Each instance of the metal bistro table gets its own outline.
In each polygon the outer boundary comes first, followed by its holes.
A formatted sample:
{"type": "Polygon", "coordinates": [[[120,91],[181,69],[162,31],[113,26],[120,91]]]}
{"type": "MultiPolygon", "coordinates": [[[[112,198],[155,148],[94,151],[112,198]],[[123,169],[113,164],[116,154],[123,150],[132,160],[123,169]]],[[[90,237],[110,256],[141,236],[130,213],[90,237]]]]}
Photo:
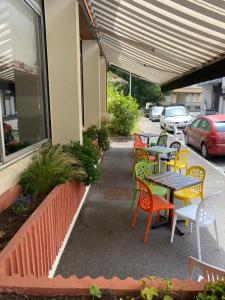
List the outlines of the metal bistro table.
{"type": "MultiPolygon", "coordinates": [[[[145,177],[147,181],[148,180],[157,185],[158,185],[162,186],[166,188],[170,191],[169,200],[173,205],[174,201],[174,192],[177,191],[193,186],[200,184],[203,181],[193,178],[193,177],[173,172],[168,172],[164,173],[161,173],[145,177]]],[[[166,221],[154,226],[153,228],[159,227],[159,226],[171,224],[171,211],[169,215],[169,220],[166,221]]],[[[184,235],[184,234],[177,226],[176,228],[176,232],[180,235],[184,235]]],[[[183,222],[183,219],[179,221],[183,222]]]]}
{"type": "Polygon", "coordinates": [[[148,152],[157,157],[158,167],[159,171],[160,169],[160,155],[163,154],[169,155],[169,154],[177,152],[177,149],[173,148],[166,147],[162,146],[154,146],[146,148],[148,152]]]}
{"type": "Polygon", "coordinates": [[[150,139],[155,137],[159,137],[159,134],[151,133],[147,133],[143,132],[145,133],[137,133],[142,137],[143,137],[147,139],[147,144],[149,144],[150,139]]]}

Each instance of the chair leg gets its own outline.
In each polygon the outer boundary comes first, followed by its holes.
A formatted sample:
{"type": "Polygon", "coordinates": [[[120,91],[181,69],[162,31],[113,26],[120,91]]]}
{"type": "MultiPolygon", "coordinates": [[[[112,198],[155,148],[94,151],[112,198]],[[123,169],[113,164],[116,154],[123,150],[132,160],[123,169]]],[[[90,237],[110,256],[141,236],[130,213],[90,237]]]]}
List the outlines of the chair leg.
{"type": "Polygon", "coordinates": [[[133,210],[133,206],[135,202],[137,195],[137,191],[138,193],[137,188],[135,188],[133,194],[133,198],[131,206],[131,212],[133,210]]]}
{"type": "Polygon", "coordinates": [[[214,220],[214,225],[216,237],[217,243],[217,248],[219,251],[219,244],[218,231],[216,220],[214,220]]]}
{"type": "Polygon", "coordinates": [[[172,229],[171,236],[171,243],[173,243],[174,234],[177,220],[177,215],[175,212],[174,216],[172,229]]]}
{"type": "Polygon", "coordinates": [[[198,254],[200,262],[201,260],[201,251],[200,238],[200,234],[199,227],[196,223],[196,228],[197,242],[198,254]]]}
{"type": "Polygon", "coordinates": [[[149,233],[152,219],[152,214],[154,213],[150,212],[149,215],[147,222],[147,224],[145,233],[144,237],[144,241],[146,244],[148,237],[149,233]]]}
{"type": "Polygon", "coordinates": [[[134,227],[136,223],[137,218],[139,210],[139,203],[136,208],[135,214],[134,214],[132,223],[132,227],[134,227]]]}

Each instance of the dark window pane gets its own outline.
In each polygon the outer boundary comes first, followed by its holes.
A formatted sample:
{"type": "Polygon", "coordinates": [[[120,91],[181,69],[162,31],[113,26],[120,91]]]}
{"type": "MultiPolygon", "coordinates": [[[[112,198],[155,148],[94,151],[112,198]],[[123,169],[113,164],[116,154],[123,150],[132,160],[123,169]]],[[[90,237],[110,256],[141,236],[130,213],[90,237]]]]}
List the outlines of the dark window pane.
{"type": "Polygon", "coordinates": [[[45,114],[44,97],[42,82],[42,62],[40,38],[40,16],[35,13],[24,1],[12,0],[2,0],[0,10],[0,28],[4,34],[0,44],[0,61],[5,63],[0,68],[0,96],[5,148],[5,154],[8,155],[47,138],[45,114]]]}

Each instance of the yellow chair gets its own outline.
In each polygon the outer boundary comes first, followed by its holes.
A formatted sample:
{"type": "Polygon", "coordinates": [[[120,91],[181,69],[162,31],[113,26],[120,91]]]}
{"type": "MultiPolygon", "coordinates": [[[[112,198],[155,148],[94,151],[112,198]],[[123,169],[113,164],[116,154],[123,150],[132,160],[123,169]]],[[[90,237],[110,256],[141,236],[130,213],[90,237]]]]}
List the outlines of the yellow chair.
{"type": "Polygon", "coordinates": [[[183,189],[174,193],[175,198],[184,201],[185,206],[189,205],[191,200],[199,197],[200,197],[202,201],[204,197],[203,189],[206,172],[204,168],[200,166],[193,166],[189,168],[186,173],[187,176],[190,176],[196,179],[202,180],[202,183],[198,184],[198,185],[183,189]]]}
{"type": "Polygon", "coordinates": [[[188,166],[187,168],[188,159],[190,154],[190,150],[188,149],[185,149],[178,151],[176,155],[175,159],[168,162],[164,162],[163,171],[165,172],[167,171],[167,167],[173,167],[175,172],[177,172],[179,169],[180,173],[182,169],[185,169],[187,171],[188,166]]]}

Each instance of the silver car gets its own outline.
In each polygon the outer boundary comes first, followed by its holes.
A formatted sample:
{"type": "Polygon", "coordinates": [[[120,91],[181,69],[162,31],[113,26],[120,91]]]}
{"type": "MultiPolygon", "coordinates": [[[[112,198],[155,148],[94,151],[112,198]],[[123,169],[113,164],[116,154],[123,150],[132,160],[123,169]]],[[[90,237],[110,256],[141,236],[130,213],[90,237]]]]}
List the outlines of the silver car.
{"type": "Polygon", "coordinates": [[[174,126],[175,126],[179,129],[185,129],[188,124],[190,124],[190,121],[191,123],[193,119],[192,117],[188,111],[184,106],[172,106],[164,108],[164,109],[160,117],[160,124],[161,128],[163,128],[168,131],[174,131],[174,126]]]}
{"type": "Polygon", "coordinates": [[[163,106],[153,106],[149,111],[149,119],[152,121],[159,121],[160,117],[161,114],[164,108],[163,106]]]}

